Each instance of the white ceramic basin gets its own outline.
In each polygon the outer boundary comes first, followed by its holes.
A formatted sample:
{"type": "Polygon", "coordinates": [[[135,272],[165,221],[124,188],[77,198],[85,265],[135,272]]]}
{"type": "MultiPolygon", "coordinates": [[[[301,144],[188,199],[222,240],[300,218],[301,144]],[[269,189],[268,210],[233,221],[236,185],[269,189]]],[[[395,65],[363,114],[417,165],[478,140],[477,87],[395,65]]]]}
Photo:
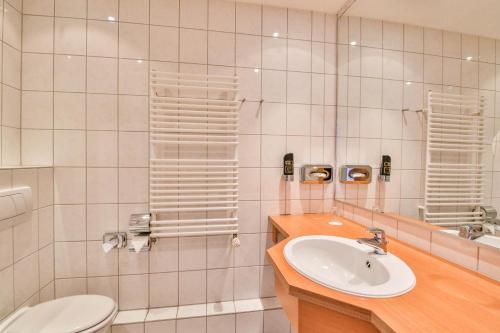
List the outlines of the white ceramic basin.
{"type": "Polygon", "coordinates": [[[386,298],[401,295],[411,290],[415,285],[416,279],[411,269],[399,258],[389,253],[385,255],[374,254],[372,247],[359,243],[355,240],[332,236],[303,236],[292,240],[285,245],[284,255],[288,263],[301,274],[316,282],[332,289],[359,296],[375,298],[386,298]]]}
{"type": "MultiPolygon", "coordinates": [[[[473,241],[487,245],[498,248],[500,248],[500,237],[487,234],[474,239],[476,240],[473,241]]],[[[447,230],[441,230],[442,232],[452,234],[457,236],[458,238],[459,232],[458,230],[453,230],[449,229],[447,230]]]]}

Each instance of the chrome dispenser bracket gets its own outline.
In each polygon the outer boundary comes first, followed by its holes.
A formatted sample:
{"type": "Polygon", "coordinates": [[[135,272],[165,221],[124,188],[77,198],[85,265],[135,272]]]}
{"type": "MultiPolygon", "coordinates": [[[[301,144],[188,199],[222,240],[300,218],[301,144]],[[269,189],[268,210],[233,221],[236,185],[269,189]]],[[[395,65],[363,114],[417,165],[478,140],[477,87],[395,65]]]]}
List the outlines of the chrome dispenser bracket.
{"type": "Polygon", "coordinates": [[[300,179],[301,183],[308,184],[318,184],[331,183],[333,180],[333,173],[334,167],[330,165],[303,165],[300,170],[300,179]]]}
{"type": "Polygon", "coordinates": [[[340,169],[340,182],[346,184],[367,184],[371,183],[372,177],[372,170],[371,166],[367,165],[343,165],[340,169]]]}

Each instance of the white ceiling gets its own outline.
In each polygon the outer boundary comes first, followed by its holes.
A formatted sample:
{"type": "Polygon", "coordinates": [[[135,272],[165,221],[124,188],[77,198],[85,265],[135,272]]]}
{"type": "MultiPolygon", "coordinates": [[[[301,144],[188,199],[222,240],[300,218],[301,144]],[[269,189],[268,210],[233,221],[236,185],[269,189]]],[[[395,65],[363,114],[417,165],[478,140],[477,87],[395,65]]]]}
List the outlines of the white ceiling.
{"type": "Polygon", "coordinates": [[[337,13],[347,0],[237,0],[241,2],[254,3],[272,6],[300,9],[317,11],[331,13],[337,13]]]}
{"type": "MultiPolygon", "coordinates": [[[[500,39],[500,0],[356,0],[351,8],[347,11],[346,15],[365,17],[429,27],[500,39]]],[[[236,0],[243,2],[255,3],[273,6],[337,13],[348,0],[236,0]]]]}
{"type": "Polygon", "coordinates": [[[357,0],[347,12],[347,15],[380,19],[390,21],[417,25],[435,28],[500,39],[500,0],[357,0]]]}

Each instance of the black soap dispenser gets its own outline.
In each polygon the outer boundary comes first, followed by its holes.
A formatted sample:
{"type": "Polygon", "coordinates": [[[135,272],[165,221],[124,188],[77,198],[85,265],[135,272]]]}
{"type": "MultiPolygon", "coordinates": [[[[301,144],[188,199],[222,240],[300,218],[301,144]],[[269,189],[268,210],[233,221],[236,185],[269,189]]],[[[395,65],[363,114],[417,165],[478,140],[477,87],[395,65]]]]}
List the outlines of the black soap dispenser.
{"type": "Polygon", "coordinates": [[[383,155],[380,169],[380,173],[379,177],[380,181],[384,182],[388,182],[390,181],[391,169],[391,157],[388,155],[383,155]]]}
{"type": "Polygon", "coordinates": [[[286,153],[284,157],[283,168],[283,172],[284,180],[287,181],[293,181],[294,179],[294,162],[293,153],[286,153]]]}

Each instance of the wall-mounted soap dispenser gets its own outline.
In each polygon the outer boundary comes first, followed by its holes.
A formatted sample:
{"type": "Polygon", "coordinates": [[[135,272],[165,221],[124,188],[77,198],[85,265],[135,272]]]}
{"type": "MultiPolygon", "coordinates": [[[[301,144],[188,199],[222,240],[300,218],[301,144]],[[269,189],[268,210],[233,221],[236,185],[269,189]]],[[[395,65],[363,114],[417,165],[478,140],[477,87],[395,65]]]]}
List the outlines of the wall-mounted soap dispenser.
{"type": "Polygon", "coordinates": [[[283,176],[285,181],[293,181],[294,179],[294,164],[293,153],[288,153],[284,155],[283,168],[283,176]]]}
{"type": "Polygon", "coordinates": [[[383,182],[388,182],[390,181],[391,169],[391,157],[388,155],[383,155],[382,158],[380,170],[379,180],[383,182]]]}

